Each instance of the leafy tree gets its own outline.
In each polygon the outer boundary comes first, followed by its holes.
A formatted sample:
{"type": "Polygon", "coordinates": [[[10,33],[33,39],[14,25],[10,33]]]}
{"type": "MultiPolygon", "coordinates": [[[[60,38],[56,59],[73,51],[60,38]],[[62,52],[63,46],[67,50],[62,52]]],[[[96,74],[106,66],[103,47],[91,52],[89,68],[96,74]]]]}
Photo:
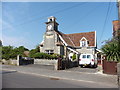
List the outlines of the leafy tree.
{"type": "Polygon", "coordinates": [[[116,37],[114,38],[105,42],[107,43],[101,48],[104,54],[105,54],[108,61],[116,61],[120,62],[120,37],[116,37]]]}
{"type": "Polygon", "coordinates": [[[23,46],[17,47],[19,48],[15,47],[15,48],[12,46],[2,46],[2,59],[6,59],[7,60],[11,58],[12,59],[16,59],[17,57],[17,55],[23,55],[23,52],[27,50],[29,50],[23,46]]]}
{"type": "Polygon", "coordinates": [[[36,46],[36,48],[31,50],[30,51],[29,56],[32,58],[34,58],[36,53],[41,52],[39,50],[39,46],[36,46]]]}
{"type": "Polygon", "coordinates": [[[11,52],[12,54],[13,46],[3,46],[2,49],[2,59],[4,59],[8,60],[9,59],[11,55],[10,56],[11,52]]]}

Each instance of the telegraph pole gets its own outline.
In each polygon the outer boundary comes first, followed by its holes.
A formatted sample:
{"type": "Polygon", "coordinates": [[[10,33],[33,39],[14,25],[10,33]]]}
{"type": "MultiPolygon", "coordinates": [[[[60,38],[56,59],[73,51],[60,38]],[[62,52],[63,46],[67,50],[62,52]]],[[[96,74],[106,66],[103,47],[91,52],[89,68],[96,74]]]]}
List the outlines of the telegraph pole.
{"type": "Polygon", "coordinates": [[[117,0],[118,6],[118,20],[120,20],[120,0],[117,0]]]}

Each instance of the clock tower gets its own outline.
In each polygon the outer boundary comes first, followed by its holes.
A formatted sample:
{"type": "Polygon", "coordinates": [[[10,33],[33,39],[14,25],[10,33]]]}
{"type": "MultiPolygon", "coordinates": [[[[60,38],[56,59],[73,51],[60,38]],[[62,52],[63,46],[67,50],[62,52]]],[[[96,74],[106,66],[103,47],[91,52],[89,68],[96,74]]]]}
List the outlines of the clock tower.
{"type": "Polygon", "coordinates": [[[48,22],[45,22],[46,26],[46,32],[52,31],[56,30],[54,31],[58,31],[58,25],[60,25],[56,22],[56,18],[52,16],[48,18],[48,22]]]}

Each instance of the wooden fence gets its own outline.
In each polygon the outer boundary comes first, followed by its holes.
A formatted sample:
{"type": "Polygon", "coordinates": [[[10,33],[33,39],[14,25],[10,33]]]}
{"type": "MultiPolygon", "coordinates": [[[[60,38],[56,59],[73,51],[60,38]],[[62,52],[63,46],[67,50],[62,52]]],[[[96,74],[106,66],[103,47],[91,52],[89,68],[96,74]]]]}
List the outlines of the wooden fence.
{"type": "Polygon", "coordinates": [[[117,75],[117,62],[110,61],[104,60],[103,61],[103,73],[108,74],[117,75]]]}

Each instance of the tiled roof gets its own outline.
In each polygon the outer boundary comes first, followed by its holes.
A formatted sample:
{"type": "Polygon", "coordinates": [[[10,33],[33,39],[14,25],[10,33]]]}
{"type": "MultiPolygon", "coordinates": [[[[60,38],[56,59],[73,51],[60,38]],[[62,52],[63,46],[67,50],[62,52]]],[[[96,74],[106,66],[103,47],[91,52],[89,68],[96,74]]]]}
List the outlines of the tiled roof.
{"type": "Polygon", "coordinates": [[[80,41],[84,36],[88,41],[89,42],[88,46],[92,46],[95,47],[96,46],[95,43],[96,45],[95,41],[96,43],[95,39],[96,41],[95,37],[96,39],[95,35],[95,31],[91,32],[80,33],[68,34],[64,34],[60,32],[58,32],[64,40],[68,45],[68,46],[79,47],[80,45],[80,41]]]}

